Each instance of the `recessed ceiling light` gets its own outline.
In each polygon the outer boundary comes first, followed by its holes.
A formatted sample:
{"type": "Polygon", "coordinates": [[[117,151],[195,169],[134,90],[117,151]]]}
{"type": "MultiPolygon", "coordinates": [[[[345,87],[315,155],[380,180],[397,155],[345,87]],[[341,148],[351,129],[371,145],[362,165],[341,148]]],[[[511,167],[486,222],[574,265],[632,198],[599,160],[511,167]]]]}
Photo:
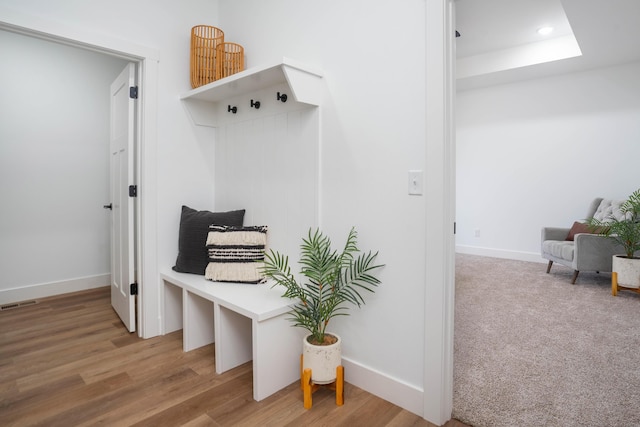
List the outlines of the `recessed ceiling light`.
{"type": "Polygon", "coordinates": [[[545,27],[542,27],[537,30],[538,34],[543,35],[547,35],[553,32],[553,27],[547,26],[543,26],[545,27]]]}

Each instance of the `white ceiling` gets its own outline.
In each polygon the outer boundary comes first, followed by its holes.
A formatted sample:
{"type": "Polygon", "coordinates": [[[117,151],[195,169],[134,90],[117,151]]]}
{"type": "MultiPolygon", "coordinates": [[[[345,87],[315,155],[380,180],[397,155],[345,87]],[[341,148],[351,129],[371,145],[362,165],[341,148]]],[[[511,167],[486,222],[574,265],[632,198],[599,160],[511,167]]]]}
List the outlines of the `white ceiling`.
{"type": "Polygon", "coordinates": [[[459,72],[464,68],[464,76],[459,75],[458,89],[465,89],[549,75],[631,62],[640,60],[640,0],[456,0],[456,28],[462,36],[456,39],[456,50],[459,72]],[[517,64],[504,58],[517,56],[526,57],[536,46],[539,51],[550,52],[554,42],[574,38],[583,55],[553,61],[533,64],[517,64]],[[535,31],[545,25],[553,26],[556,30],[546,38],[535,31]],[[469,64],[477,68],[475,72],[467,72],[469,64]],[[491,66],[486,66],[492,61],[496,63],[491,66]],[[495,61],[499,55],[501,60],[495,61]]]}

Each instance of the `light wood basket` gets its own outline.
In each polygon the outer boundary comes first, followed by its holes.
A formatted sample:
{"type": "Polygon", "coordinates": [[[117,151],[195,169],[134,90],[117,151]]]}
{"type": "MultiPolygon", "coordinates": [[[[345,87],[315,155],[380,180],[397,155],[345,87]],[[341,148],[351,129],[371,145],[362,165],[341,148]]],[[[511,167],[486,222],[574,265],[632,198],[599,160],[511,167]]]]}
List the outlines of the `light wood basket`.
{"type": "Polygon", "coordinates": [[[203,25],[193,26],[191,33],[191,53],[190,57],[191,85],[193,89],[216,80],[217,60],[217,47],[224,42],[224,32],[220,29],[216,27],[203,25]]]}
{"type": "Polygon", "coordinates": [[[236,43],[227,42],[223,42],[217,45],[216,79],[220,79],[244,70],[244,48],[240,45],[236,43]]]}

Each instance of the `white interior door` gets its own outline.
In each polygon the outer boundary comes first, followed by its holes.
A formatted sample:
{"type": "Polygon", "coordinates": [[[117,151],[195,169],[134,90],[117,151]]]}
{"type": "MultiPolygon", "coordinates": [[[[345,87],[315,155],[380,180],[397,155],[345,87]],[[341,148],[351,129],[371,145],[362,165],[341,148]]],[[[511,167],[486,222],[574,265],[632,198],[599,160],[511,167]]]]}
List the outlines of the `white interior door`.
{"type": "Polygon", "coordinates": [[[135,64],[130,62],[111,85],[110,96],[110,187],[112,210],[111,237],[111,303],[127,329],[132,333],[136,328],[135,295],[132,295],[131,285],[135,282],[135,259],[134,200],[129,193],[129,186],[134,185],[135,99],[130,96],[130,88],[135,86],[135,64]]]}

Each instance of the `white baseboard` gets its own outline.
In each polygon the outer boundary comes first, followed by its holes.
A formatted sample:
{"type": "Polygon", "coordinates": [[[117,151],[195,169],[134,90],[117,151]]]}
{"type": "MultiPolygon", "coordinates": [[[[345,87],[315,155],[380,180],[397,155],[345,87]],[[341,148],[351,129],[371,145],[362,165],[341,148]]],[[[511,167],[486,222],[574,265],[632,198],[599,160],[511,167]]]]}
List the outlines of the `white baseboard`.
{"type": "Polygon", "coordinates": [[[423,415],[423,390],[408,384],[353,361],[343,356],[342,361],[345,373],[345,381],[381,398],[390,402],[422,417],[423,415]]]}
{"type": "Polygon", "coordinates": [[[549,262],[541,257],[540,253],[503,250],[496,249],[462,245],[456,245],[456,253],[475,255],[498,258],[541,263],[546,263],[549,262]]]}
{"type": "Polygon", "coordinates": [[[0,290],[0,304],[3,305],[10,303],[18,302],[68,293],[108,286],[110,285],[111,277],[110,273],[101,275],[91,276],[53,282],[26,286],[18,288],[0,290]]]}

